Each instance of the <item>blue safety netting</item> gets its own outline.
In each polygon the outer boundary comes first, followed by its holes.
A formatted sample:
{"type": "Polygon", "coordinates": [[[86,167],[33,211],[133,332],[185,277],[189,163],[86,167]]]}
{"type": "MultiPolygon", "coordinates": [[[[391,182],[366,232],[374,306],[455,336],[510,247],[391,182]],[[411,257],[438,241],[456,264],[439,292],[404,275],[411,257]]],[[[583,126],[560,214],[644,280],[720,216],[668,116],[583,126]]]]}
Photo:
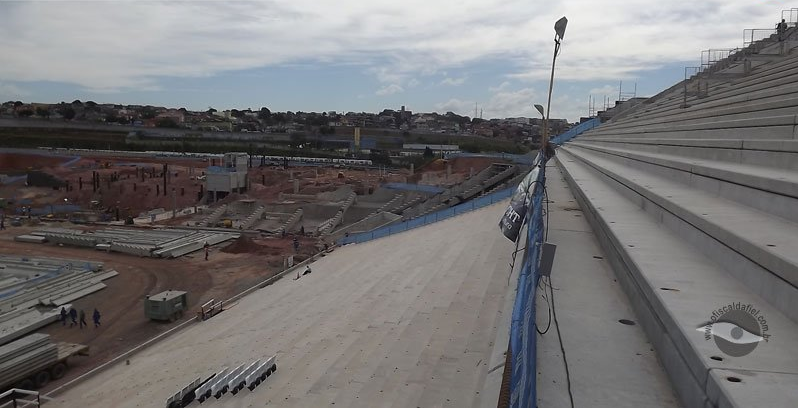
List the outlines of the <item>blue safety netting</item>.
{"type": "Polygon", "coordinates": [[[539,276],[538,266],[544,237],[543,206],[544,202],[545,168],[545,160],[540,166],[538,176],[535,182],[528,214],[526,244],[527,249],[520,272],[511,322],[510,343],[511,368],[510,389],[511,393],[510,402],[510,407],[536,407],[536,362],[535,297],[539,276]]]}

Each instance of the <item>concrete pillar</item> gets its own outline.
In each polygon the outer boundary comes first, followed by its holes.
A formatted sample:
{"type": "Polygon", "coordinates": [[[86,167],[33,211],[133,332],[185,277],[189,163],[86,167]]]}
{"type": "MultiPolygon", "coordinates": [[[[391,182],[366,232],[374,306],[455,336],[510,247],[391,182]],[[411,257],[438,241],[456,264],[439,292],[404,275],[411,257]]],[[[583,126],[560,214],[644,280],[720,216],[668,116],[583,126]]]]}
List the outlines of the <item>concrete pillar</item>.
{"type": "Polygon", "coordinates": [[[414,175],[414,163],[411,163],[410,168],[410,175],[414,175]]]}
{"type": "Polygon", "coordinates": [[[300,189],[299,179],[295,179],[294,182],[294,194],[298,194],[300,189]]]}
{"type": "Polygon", "coordinates": [[[469,177],[473,177],[474,175],[474,168],[472,167],[470,167],[470,170],[469,177]]]}
{"type": "Polygon", "coordinates": [[[451,164],[447,164],[446,173],[446,177],[447,179],[451,176],[452,172],[451,164]]]}
{"type": "Polygon", "coordinates": [[[172,190],[173,208],[173,213],[172,217],[175,218],[176,216],[176,190],[173,186],[172,190]]]}

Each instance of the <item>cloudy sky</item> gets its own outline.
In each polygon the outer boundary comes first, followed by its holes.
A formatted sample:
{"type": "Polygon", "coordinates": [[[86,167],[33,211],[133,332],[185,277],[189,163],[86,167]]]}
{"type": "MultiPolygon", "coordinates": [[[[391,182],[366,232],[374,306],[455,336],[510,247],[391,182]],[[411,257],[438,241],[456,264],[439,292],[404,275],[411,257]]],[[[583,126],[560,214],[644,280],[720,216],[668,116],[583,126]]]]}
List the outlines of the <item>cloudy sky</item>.
{"type": "Polygon", "coordinates": [[[605,95],[617,99],[620,80],[626,93],[637,87],[638,96],[650,96],[683,78],[685,66],[698,66],[702,49],[742,47],[743,28],[772,28],[781,16],[782,2],[767,0],[605,0],[391,0],[129,1],[0,1],[0,100],[55,102],[75,100],[182,107],[195,110],[241,108],[304,111],[378,111],[403,105],[414,111],[449,111],[472,116],[477,103],[485,118],[535,115],[532,104],[545,102],[553,45],[553,23],[565,14],[569,22],[557,69],[551,116],[575,120],[588,113],[588,94],[594,96],[600,109],[605,95]]]}

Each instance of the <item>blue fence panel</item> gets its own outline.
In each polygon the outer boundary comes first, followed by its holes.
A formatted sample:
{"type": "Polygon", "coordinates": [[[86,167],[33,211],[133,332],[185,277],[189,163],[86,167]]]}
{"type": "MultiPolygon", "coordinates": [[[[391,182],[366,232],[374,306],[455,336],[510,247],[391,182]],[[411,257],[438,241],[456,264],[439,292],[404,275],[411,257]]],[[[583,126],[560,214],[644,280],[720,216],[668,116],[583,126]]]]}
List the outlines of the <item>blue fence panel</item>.
{"type": "Polygon", "coordinates": [[[416,191],[429,193],[433,194],[437,194],[445,191],[445,189],[440,187],[428,185],[424,185],[404,183],[392,182],[383,184],[382,187],[390,189],[402,190],[407,191],[416,191]]]}
{"type": "Polygon", "coordinates": [[[501,190],[473,200],[417,218],[402,222],[394,225],[382,227],[369,231],[344,237],[339,240],[339,244],[342,245],[353,243],[361,243],[416,228],[425,225],[439,221],[498,202],[510,197],[515,190],[515,186],[507,189],[501,190]]]}
{"type": "Polygon", "coordinates": [[[445,154],[445,158],[470,157],[480,157],[501,159],[505,160],[509,160],[515,163],[519,164],[528,165],[532,165],[534,160],[534,156],[503,153],[462,153],[451,153],[445,154]]]}
{"type": "Polygon", "coordinates": [[[532,199],[532,205],[530,209],[526,241],[527,249],[519,276],[518,283],[511,324],[510,343],[511,367],[510,389],[511,393],[510,407],[532,407],[537,405],[536,394],[536,350],[535,311],[535,295],[539,277],[538,265],[544,236],[543,212],[542,211],[544,195],[545,175],[545,163],[540,168],[532,199]]]}
{"type": "Polygon", "coordinates": [[[578,125],[559,135],[551,139],[551,143],[558,145],[560,145],[587,131],[599,126],[601,122],[599,118],[593,118],[589,120],[584,122],[583,122],[578,125]]]}

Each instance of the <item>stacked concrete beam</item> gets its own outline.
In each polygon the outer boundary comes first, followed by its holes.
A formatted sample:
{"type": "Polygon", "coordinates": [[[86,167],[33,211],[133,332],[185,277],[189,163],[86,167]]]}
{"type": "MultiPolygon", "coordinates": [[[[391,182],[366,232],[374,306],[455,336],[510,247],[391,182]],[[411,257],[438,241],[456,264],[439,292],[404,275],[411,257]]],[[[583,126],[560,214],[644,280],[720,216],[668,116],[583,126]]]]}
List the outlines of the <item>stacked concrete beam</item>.
{"type": "Polygon", "coordinates": [[[35,309],[25,309],[21,310],[16,310],[0,315],[0,344],[5,344],[13,340],[56,321],[60,315],[60,311],[57,309],[43,312],[35,309]]]}
{"type": "Polygon", "coordinates": [[[798,176],[798,97],[798,53],[787,53],[736,77],[722,77],[709,84],[706,95],[684,95],[684,87],[676,87],[610,122],[584,134],[558,150],[557,161],[614,266],[617,278],[632,300],[639,319],[661,359],[684,406],[690,407],[763,406],[793,406],[798,375],[798,282],[798,176]],[[715,310],[736,303],[753,306],[758,327],[743,328],[759,338],[750,354],[731,356],[706,339],[706,333],[695,329],[711,319],[715,310]]]}
{"type": "Polygon", "coordinates": [[[58,349],[56,345],[51,343],[48,335],[37,333],[0,347],[0,386],[5,386],[11,384],[18,378],[26,374],[48,366],[54,363],[58,358],[58,349]]]}

